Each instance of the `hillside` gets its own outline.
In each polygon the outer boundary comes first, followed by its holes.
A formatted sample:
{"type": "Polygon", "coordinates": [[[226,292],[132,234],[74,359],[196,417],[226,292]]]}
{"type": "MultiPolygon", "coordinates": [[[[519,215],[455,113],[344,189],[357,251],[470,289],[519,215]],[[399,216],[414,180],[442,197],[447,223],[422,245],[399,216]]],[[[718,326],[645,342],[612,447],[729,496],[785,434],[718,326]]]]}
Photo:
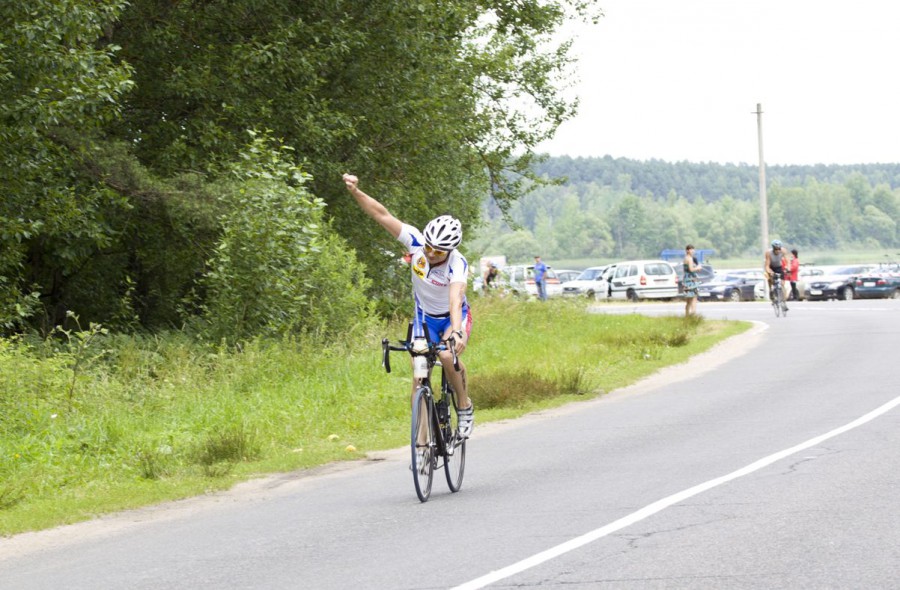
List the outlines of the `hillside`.
{"type": "MultiPolygon", "coordinates": [[[[534,167],[539,175],[567,178],[568,184],[596,183],[618,189],[629,190],[638,195],[650,195],[658,199],[665,199],[672,191],[691,200],[700,197],[707,201],[717,200],[727,195],[743,200],[757,199],[759,192],[759,170],[758,165],[680,162],[667,162],[659,160],[642,161],[608,156],[592,158],[562,156],[550,158],[534,167]]],[[[822,184],[843,184],[856,175],[863,177],[871,186],[886,185],[891,189],[900,188],[900,163],[892,164],[816,165],[766,166],[767,186],[799,187],[813,179],[822,184]]]]}

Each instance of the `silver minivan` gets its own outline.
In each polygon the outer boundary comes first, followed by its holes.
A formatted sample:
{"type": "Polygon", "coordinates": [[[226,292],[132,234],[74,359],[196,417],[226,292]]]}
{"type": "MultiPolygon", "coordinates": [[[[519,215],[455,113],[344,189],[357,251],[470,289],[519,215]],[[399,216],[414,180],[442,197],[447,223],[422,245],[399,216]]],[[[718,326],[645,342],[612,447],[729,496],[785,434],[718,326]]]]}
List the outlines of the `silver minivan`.
{"type": "Polygon", "coordinates": [[[678,297],[678,277],[672,265],[664,260],[638,260],[617,263],[615,271],[610,280],[610,287],[611,297],[615,299],[627,299],[633,301],[653,298],[658,299],[678,297]]]}

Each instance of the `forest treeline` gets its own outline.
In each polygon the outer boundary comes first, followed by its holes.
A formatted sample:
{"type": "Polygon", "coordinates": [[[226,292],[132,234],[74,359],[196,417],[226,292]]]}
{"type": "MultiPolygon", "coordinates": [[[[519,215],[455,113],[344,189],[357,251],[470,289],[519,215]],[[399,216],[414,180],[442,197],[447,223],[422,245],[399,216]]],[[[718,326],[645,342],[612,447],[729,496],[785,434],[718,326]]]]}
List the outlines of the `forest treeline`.
{"type": "MultiPolygon", "coordinates": [[[[688,243],[715,250],[717,258],[756,256],[760,249],[759,169],[756,165],[651,161],[607,157],[593,158],[552,157],[534,167],[539,176],[565,179],[560,185],[538,187],[511,207],[506,216],[488,201],[485,206],[486,223],[473,247],[479,254],[505,254],[510,260],[526,260],[537,252],[556,259],[656,257],[665,248],[682,248],[688,243]]],[[[768,166],[766,170],[769,236],[801,248],[900,248],[900,164],[861,164],[857,165],[768,166]]]]}
{"type": "Polygon", "coordinates": [[[408,3],[391,0],[107,0],[0,2],[0,310],[0,331],[7,334],[97,322],[119,331],[186,329],[209,338],[235,340],[266,334],[335,334],[370,316],[372,294],[387,302],[404,284],[387,270],[397,246],[352,204],[340,179],[343,172],[357,173],[362,186],[405,220],[419,225],[448,210],[474,228],[485,196],[506,209],[535,178],[533,149],[574,113],[575,105],[561,90],[571,72],[570,42],[553,43],[554,33],[567,19],[596,19],[598,10],[591,0],[458,0],[408,3]]]}

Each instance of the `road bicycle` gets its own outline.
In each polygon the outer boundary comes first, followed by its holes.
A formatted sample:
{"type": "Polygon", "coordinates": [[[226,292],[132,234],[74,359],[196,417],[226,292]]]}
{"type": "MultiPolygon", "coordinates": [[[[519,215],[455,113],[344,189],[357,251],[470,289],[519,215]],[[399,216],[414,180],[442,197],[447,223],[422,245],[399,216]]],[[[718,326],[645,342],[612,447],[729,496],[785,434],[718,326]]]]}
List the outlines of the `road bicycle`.
{"type": "Polygon", "coordinates": [[[784,299],[782,275],[775,273],[773,277],[772,304],[776,317],[786,317],[788,309],[784,299]]]}
{"type": "Polygon", "coordinates": [[[421,502],[429,500],[435,470],[443,467],[450,492],[457,492],[461,488],[464,473],[466,453],[466,438],[459,436],[456,397],[446,377],[447,368],[441,365],[439,355],[441,351],[448,350],[452,352],[453,370],[460,370],[453,339],[436,344],[431,342],[424,324],[424,337],[412,338],[412,324],[410,324],[406,340],[392,344],[386,338],[382,340],[383,356],[383,365],[387,373],[391,373],[390,360],[390,351],[404,351],[412,356],[414,377],[419,381],[411,403],[411,467],[416,494],[421,502]],[[431,374],[435,365],[441,366],[441,389],[435,392],[431,384],[431,374]]]}

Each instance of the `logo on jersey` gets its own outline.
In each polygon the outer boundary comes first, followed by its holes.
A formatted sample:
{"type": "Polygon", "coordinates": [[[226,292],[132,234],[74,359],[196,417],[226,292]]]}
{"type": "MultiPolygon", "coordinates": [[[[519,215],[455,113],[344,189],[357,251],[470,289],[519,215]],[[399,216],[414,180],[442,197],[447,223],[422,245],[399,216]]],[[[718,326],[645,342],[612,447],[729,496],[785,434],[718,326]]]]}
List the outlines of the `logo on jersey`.
{"type": "Polygon", "coordinates": [[[424,280],[426,275],[425,269],[427,264],[425,257],[420,255],[413,266],[413,270],[418,277],[424,280]]]}

